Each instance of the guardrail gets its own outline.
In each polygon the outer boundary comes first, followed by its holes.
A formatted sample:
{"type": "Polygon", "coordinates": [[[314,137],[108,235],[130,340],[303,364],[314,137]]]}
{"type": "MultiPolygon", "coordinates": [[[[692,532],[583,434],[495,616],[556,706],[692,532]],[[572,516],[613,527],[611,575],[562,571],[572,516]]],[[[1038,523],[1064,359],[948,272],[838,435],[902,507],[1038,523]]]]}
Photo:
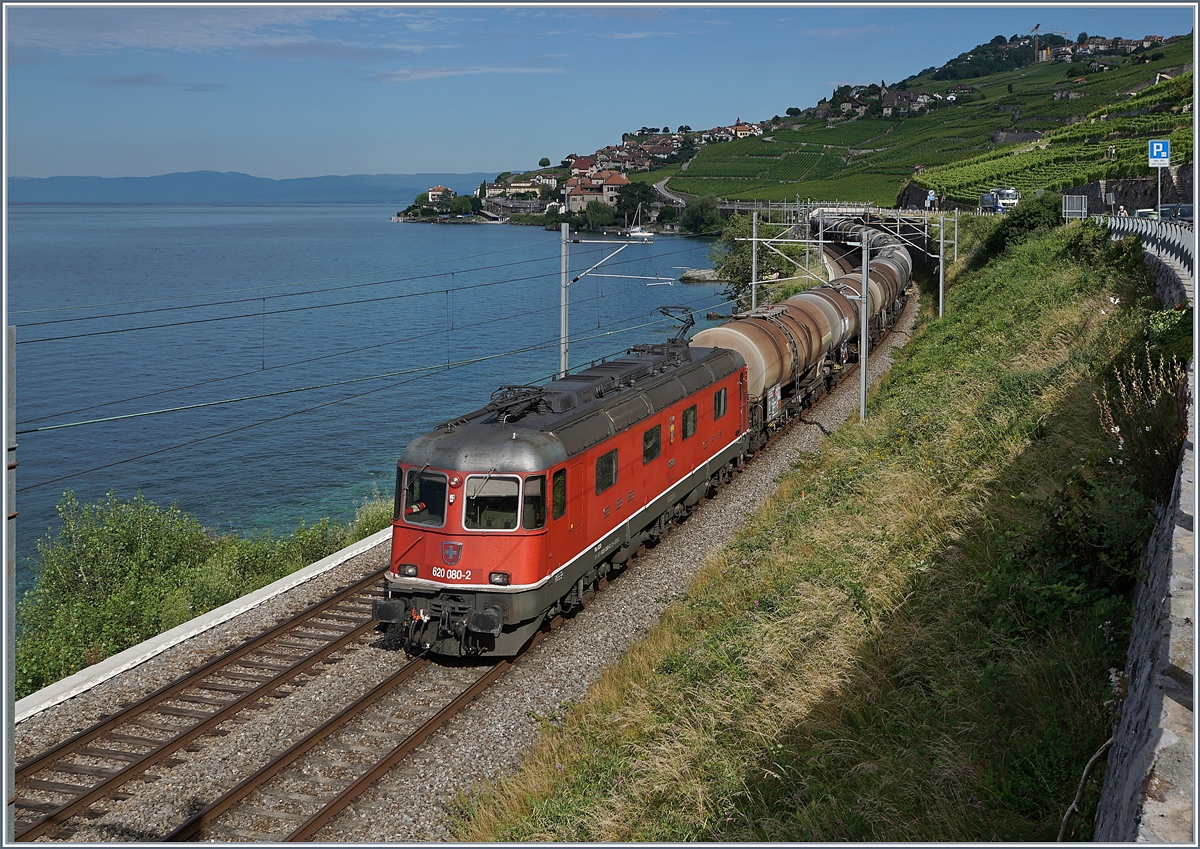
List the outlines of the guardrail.
{"type": "Polygon", "coordinates": [[[1194,279],[1196,248],[1196,234],[1193,228],[1181,224],[1156,220],[1119,216],[1103,215],[1092,218],[1105,224],[1114,237],[1136,235],[1140,237],[1144,246],[1148,247],[1156,253],[1166,255],[1186,269],[1194,279]]]}

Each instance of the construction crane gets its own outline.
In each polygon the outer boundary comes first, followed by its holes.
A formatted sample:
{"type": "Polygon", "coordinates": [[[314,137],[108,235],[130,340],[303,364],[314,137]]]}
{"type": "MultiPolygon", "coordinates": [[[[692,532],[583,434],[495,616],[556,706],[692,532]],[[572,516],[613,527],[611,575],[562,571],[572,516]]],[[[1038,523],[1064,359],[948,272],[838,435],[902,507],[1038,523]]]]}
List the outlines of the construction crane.
{"type": "MultiPolygon", "coordinates": [[[[1034,26],[1029,32],[1034,36],[1034,45],[1035,63],[1040,62],[1040,56],[1038,43],[1039,39],[1040,23],[1034,26]]],[[[1069,33],[1062,31],[1054,31],[1048,30],[1044,32],[1065,36],[1069,36],[1069,33]]]]}

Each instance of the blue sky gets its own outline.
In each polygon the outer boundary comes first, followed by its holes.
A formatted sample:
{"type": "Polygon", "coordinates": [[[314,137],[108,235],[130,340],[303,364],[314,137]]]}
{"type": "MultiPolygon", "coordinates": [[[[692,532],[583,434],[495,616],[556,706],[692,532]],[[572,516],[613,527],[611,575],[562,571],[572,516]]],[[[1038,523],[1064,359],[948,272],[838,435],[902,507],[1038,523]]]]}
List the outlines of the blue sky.
{"type": "Polygon", "coordinates": [[[589,153],[641,127],[688,124],[697,129],[782,114],[789,106],[808,107],[840,84],[890,83],[945,61],[996,35],[1026,34],[1031,28],[1127,37],[1186,34],[1193,26],[1193,6],[1180,4],[1037,4],[1010,6],[971,4],[842,6],[798,5],[432,5],[352,6],[319,5],[95,6],[6,5],[6,173],[15,176],[138,176],[206,169],[281,178],[338,174],[498,171],[534,168],[539,158],[589,153]]]}

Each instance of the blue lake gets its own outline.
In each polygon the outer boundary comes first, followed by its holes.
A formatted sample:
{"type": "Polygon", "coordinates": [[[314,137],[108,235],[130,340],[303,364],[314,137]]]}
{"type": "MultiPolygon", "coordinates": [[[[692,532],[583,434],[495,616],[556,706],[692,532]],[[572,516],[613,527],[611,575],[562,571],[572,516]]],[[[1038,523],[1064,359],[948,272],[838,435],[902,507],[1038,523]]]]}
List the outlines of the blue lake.
{"type": "MultiPolygon", "coordinates": [[[[8,211],[9,311],[17,330],[18,510],[18,590],[28,589],[35,543],[57,525],[55,506],[68,488],[83,502],[96,502],[109,492],[177,505],[215,531],[291,530],[300,519],[347,518],[375,488],[391,496],[395,462],[407,442],[445,419],[481,407],[500,384],[542,383],[558,370],[560,234],[532,226],[392,224],[393,206],[71,206],[11,205],[8,211]],[[246,400],[39,432],[30,429],[233,399],[246,400]]],[[[626,249],[571,286],[571,368],[620,352],[634,343],[659,341],[674,332],[673,323],[655,311],[664,304],[727,312],[721,285],[656,285],[654,278],[676,278],[683,267],[708,268],[709,241],[672,236],[626,249]]],[[[571,244],[571,276],[579,275],[620,246],[571,244]]]]}

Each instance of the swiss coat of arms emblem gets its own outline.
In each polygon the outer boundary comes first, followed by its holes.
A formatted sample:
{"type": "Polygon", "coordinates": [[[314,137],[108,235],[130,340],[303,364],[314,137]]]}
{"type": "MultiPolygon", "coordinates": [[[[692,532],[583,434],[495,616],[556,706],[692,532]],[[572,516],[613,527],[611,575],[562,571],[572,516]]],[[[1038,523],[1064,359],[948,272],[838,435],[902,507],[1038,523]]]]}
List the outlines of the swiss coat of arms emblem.
{"type": "Polygon", "coordinates": [[[460,561],[463,545],[464,544],[456,542],[442,542],[442,560],[448,566],[454,566],[460,561]]]}

